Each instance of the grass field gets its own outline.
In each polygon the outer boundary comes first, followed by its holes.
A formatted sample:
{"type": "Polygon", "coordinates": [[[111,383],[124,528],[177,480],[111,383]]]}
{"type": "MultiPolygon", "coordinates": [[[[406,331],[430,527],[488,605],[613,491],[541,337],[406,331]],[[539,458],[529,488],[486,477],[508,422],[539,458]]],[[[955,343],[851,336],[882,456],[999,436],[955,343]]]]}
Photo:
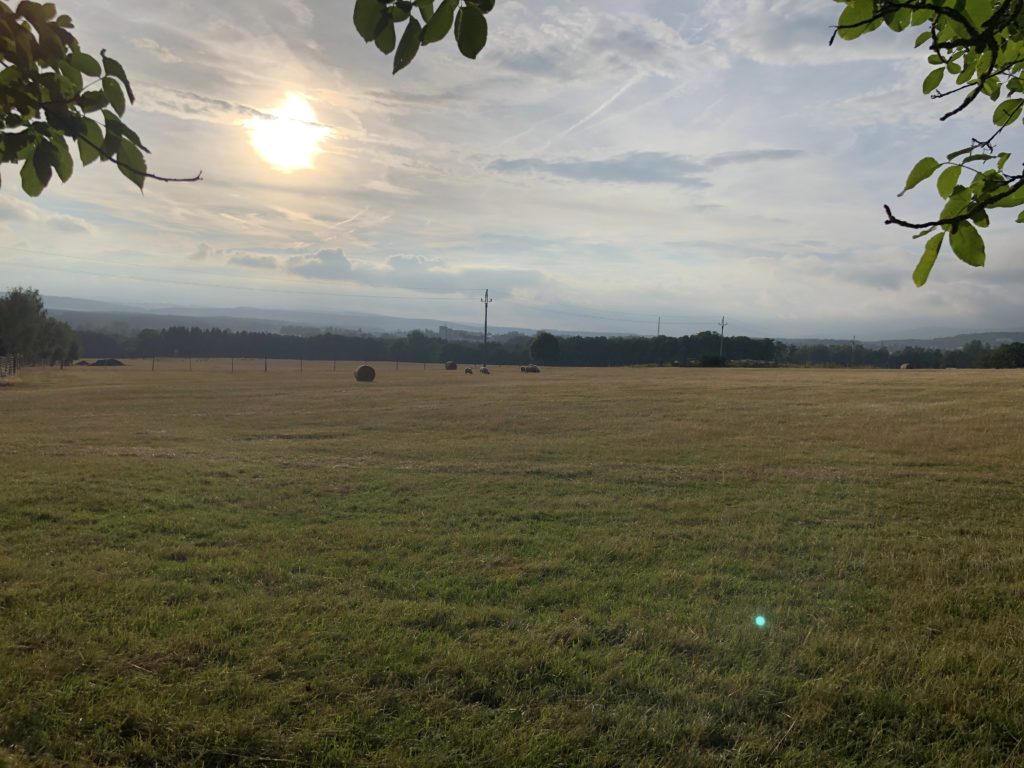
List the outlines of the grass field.
{"type": "Polygon", "coordinates": [[[538,376],[500,367],[489,377],[381,363],[374,385],[357,385],[350,364],[262,372],[262,361],[240,361],[234,375],[218,360],[189,371],[141,361],[127,368],[29,371],[0,391],[0,765],[618,766],[1024,766],[1024,375],[1010,371],[875,371],[647,369],[546,370],[538,376]]]}

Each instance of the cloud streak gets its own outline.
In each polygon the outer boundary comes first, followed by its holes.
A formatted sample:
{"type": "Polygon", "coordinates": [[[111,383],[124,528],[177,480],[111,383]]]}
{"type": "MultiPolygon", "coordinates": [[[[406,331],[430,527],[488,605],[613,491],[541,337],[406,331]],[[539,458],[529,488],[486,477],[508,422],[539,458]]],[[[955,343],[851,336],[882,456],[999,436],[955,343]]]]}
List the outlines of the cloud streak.
{"type": "Polygon", "coordinates": [[[538,158],[499,160],[490,163],[488,169],[500,173],[539,174],[581,182],[644,184],[665,184],[686,188],[710,188],[709,174],[717,168],[768,161],[778,162],[800,157],[805,153],[796,149],[763,149],[726,152],[699,161],[672,153],[656,152],[634,152],[599,160],[568,159],[555,161],[538,158]]]}

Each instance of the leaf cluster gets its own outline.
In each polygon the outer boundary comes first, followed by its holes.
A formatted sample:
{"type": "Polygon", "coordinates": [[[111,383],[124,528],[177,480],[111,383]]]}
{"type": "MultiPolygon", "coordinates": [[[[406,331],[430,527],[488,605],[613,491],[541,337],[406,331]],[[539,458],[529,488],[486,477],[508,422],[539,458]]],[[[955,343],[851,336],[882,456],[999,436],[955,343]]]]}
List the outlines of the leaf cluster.
{"type": "Polygon", "coordinates": [[[475,59],[486,45],[488,32],[486,16],[494,7],[496,0],[373,0],[356,0],[353,18],[356,29],[366,42],[373,42],[384,55],[394,54],[392,73],[396,73],[411,63],[421,47],[440,41],[453,30],[459,50],[466,58],[475,59]],[[399,29],[403,27],[399,38],[399,29]]]}
{"type": "Polygon", "coordinates": [[[74,26],[68,15],[58,14],[54,4],[23,0],[12,10],[5,0],[0,0],[0,163],[20,164],[21,188],[30,196],[39,196],[55,175],[64,183],[72,176],[74,164],[69,143],[76,145],[81,163],[86,166],[98,159],[115,162],[120,172],[141,189],[148,174],[143,152],[148,152],[136,133],[121,121],[127,105],[136,99],[122,64],[101,51],[99,59],[82,51],[71,30],[74,26]]]}
{"type": "MultiPolygon", "coordinates": [[[[841,0],[845,4],[832,39],[853,40],[884,25],[896,32],[922,26],[914,45],[928,51],[928,62],[934,66],[922,82],[922,91],[933,99],[954,99],[955,104],[940,118],[944,121],[987,99],[995,104],[992,114],[993,132],[988,138],[972,139],[968,145],[949,153],[943,162],[927,156],[913,166],[901,195],[937,173],[936,189],[943,202],[938,218],[927,222],[910,222],[897,218],[886,205],[886,223],[921,230],[915,237],[932,235],[912,276],[916,285],[924,285],[946,239],[956,256],[970,266],[983,267],[986,257],[984,240],[979,230],[988,226],[991,209],[1024,207],[1024,175],[1009,152],[998,151],[996,142],[1005,129],[1021,125],[1024,108],[1024,0],[841,0]]],[[[1024,224],[1024,211],[1015,220],[1024,224]]]]}

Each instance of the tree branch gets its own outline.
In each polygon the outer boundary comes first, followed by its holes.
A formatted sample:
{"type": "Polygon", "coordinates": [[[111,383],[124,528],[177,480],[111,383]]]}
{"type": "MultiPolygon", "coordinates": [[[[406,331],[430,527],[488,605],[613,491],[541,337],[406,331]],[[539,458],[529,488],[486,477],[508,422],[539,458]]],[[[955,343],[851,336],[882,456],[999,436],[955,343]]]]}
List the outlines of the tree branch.
{"type": "Polygon", "coordinates": [[[76,139],[83,142],[97,151],[102,159],[113,162],[119,167],[134,173],[156,181],[171,183],[194,183],[202,180],[202,170],[192,177],[184,178],[164,177],[134,168],[111,155],[85,137],[81,136],[76,139]]]}
{"type": "Polygon", "coordinates": [[[915,223],[900,219],[893,214],[889,205],[883,205],[887,217],[883,224],[895,224],[901,227],[913,229],[924,229],[937,226],[950,225],[956,225],[969,219],[976,213],[1011,195],[1024,188],[1024,175],[1011,178],[1017,182],[1000,193],[982,200],[978,200],[967,208],[963,213],[956,216],[944,218],[929,222],[915,223]]]}

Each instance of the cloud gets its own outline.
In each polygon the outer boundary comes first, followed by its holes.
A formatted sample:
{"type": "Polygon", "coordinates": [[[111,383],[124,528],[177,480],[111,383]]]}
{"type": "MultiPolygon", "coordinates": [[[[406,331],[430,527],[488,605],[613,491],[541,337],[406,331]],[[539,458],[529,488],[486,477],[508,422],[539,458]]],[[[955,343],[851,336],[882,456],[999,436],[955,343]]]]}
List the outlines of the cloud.
{"type": "Polygon", "coordinates": [[[503,34],[490,44],[489,53],[499,66],[518,72],[560,81],[580,77],[591,79],[613,76],[621,80],[637,75],[676,79],[687,73],[725,65],[725,57],[703,42],[693,43],[662,21],[651,16],[633,12],[611,12],[589,7],[537,9],[510,3],[502,14],[503,34]]]}
{"type": "Polygon", "coordinates": [[[192,261],[203,261],[212,256],[216,252],[207,243],[201,242],[193,253],[188,256],[188,259],[192,261]]]}
{"type": "Polygon", "coordinates": [[[696,188],[709,187],[710,183],[704,176],[717,167],[765,161],[780,161],[800,157],[804,152],[794,149],[763,149],[736,151],[718,154],[701,161],[665,152],[633,152],[601,160],[571,159],[554,161],[532,158],[493,161],[487,168],[505,173],[538,173],[582,182],[593,181],[598,182],[648,184],[671,184],[679,187],[696,188]]]}
{"type": "Polygon", "coordinates": [[[46,220],[46,224],[50,227],[61,232],[76,234],[93,234],[96,230],[90,223],[82,219],[72,216],[61,214],[56,214],[49,216],[46,220]]]}
{"type": "Polygon", "coordinates": [[[236,124],[242,118],[254,118],[273,119],[271,115],[243,104],[223,99],[212,98],[190,91],[161,86],[157,87],[144,83],[147,87],[141,93],[140,103],[148,110],[177,117],[219,123],[236,124]]]}
{"type": "Polygon", "coordinates": [[[271,256],[264,256],[241,253],[233,255],[228,258],[229,263],[241,266],[260,269],[276,269],[279,265],[277,259],[271,256]]]}
{"type": "Polygon", "coordinates": [[[796,149],[763,149],[761,150],[742,150],[723,153],[713,156],[704,161],[704,168],[715,168],[728,165],[747,164],[762,161],[777,161],[793,159],[802,156],[804,151],[796,149]]]}
{"type": "Polygon", "coordinates": [[[801,0],[711,0],[705,11],[717,38],[718,47],[760,63],[787,66],[803,66],[809,64],[834,64],[862,60],[898,60],[913,56],[913,36],[892,34],[885,28],[852,42],[838,40],[830,47],[829,40],[843,6],[832,3],[801,0]]]}
{"type": "Polygon", "coordinates": [[[144,37],[135,39],[132,42],[136,48],[152,55],[160,61],[166,64],[173,64],[180,63],[184,60],[151,38],[144,37]]]}
{"type": "Polygon", "coordinates": [[[22,202],[14,198],[4,196],[0,198],[0,221],[36,221],[40,218],[37,209],[33,206],[27,203],[22,202]]]}
{"type": "Polygon", "coordinates": [[[316,279],[345,280],[351,278],[353,270],[351,264],[340,248],[322,250],[310,255],[292,257],[287,260],[287,269],[291,272],[302,276],[316,279]]]}

